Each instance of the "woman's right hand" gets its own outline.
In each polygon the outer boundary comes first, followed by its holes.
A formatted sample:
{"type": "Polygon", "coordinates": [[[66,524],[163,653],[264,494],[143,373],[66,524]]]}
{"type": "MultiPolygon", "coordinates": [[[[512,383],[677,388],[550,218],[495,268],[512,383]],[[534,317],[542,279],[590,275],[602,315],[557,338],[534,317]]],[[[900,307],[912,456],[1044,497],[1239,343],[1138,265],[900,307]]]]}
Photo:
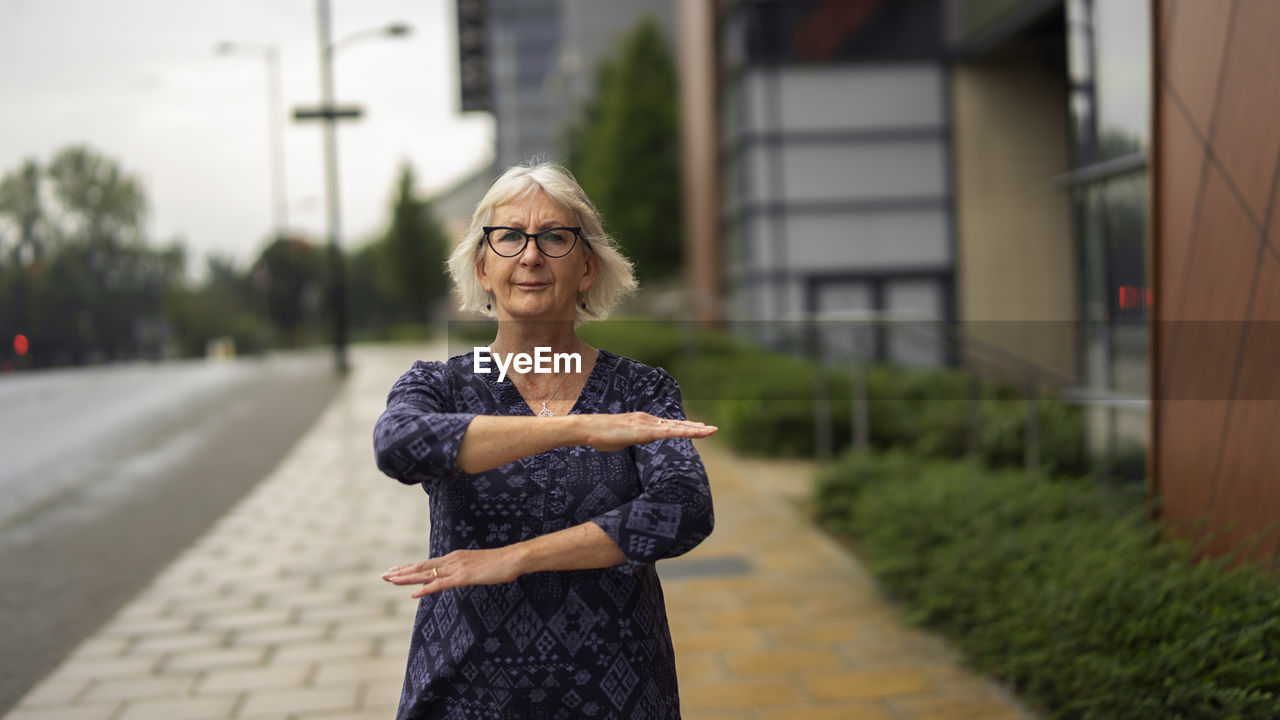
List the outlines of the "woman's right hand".
{"type": "Polygon", "coordinates": [[[666,438],[705,438],[717,432],[718,427],[694,421],[660,418],[645,412],[632,412],[616,414],[585,414],[578,416],[582,422],[586,423],[584,444],[604,452],[612,452],[634,445],[641,445],[666,438]]]}

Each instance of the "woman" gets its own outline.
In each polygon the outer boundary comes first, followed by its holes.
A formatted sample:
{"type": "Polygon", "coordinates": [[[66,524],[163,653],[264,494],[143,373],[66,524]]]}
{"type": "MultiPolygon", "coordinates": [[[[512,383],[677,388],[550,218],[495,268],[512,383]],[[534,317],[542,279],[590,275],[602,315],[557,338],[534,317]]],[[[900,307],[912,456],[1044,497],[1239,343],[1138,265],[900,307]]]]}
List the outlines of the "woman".
{"type": "Polygon", "coordinates": [[[653,720],[680,717],[674,657],[655,561],[689,551],[712,531],[713,515],[707,475],[690,439],[710,436],[717,428],[685,420],[677,383],[665,372],[584,344],[573,329],[580,320],[603,318],[635,284],[628,261],[615,249],[591,203],[567,171],[553,164],[511,168],[493,184],[476,209],[470,229],[448,262],[464,308],[497,317],[498,332],[480,366],[472,353],[433,363],[418,362],[394,384],[374,434],[378,467],[403,483],[421,483],[430,497],[430,559],[393,567],[382,578],[397,585],[419,585],[412,597],[420,597],[398,720],[433,718],[619,718],[653,720]],[[581,364],[550,373],[522,372],[509,359],[538,348],[581,357],[581,364]]]}

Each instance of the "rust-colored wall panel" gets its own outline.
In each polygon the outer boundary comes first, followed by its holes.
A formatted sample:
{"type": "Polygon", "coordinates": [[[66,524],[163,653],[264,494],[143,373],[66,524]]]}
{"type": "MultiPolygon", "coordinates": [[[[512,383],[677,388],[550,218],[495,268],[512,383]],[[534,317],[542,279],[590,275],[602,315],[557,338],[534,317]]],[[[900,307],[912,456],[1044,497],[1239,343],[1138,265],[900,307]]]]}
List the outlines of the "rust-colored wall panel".
{"type": "Polygon", "coordinates": [[[1276,549],[1276,531],[1265,537],[1261,537],[1271,523],[1277,520],[1280,507],[1280,485],[1277,481],[1277,470],[1280,466],[1280,443],[1276,442],[1277,427],[1280,423],[1280,401],[1235,401],[1232,405],[1228,430],[1224,445],[1224,456],[1213,504],[1212,525],[1223,529],[1206,548],[1211,554],[1220,555],[1240,546],[1257,543],[1249,557],[1254,560],[1276,549]]]}
{"type": "MultiPolygon", "coordinates": [[[[1153,200],[1153,282],[1156,288],[1157,343],[1153,347],[1153,453],[1163,517],[1173,527],[1200,538],[1206,530],[1213,539],[1205,548],[1212,554],[1227,553],[1262,532],[1280,516],[1280,300],[1280,189],[1275,182],[1280,153],[1280,44],[1280,2],[1261,0],[1161,2],[1156,32],[1152,174],[1153,200]],[[1206,165],[1204,143],[1212,123],[1213,160],[1206,165]]],[[[1280,544],[1274,535],[1248,552],[1247,558],[1280,557],[1280,544]]]]}
{"type": "Polygon", "coordinates": [[[1165,81],[1169,83],[1188,108],[1201,137],[1207,137],[1219,78],[1219,69],[1228,28],[1230,3],[1198,0],[1184,0],[1174,5],[1171,13],[1165,13],[1166,22],[1173,23],[1168,33],[1160,33],[1169,39],[1168,47],[1163,49],[1165,81]]]}
{"type": "Polygon", "coordinates": [[[1160,406],[1163,440],[1159,446],[1161,469],[1160,486],[1161,517],[1175,529],[1186,534],[1198,535],[1201,522],[1208,516],[1213,492],[1211,480],[1217,460],[1222,428],[1229,408],[1229,401],[1200,401],[1178,400],[1162,402],[1160,406]],[[1178,438],[1177,442],[1169,442],[1166,438],[1178,438]]]}
{"type": "Polygon", "coordinates": [[[1212,143],[1228,177],[1232,179],[1258,224],[1265,222],[1280,142],[1280,65],[1280,42],[1276,42],[1276,29],[1280,27],[1280,2],[1255,0],[1240,3],[1234,17],[1213,134],[1212,143]]]}
{"type": "MultiPolygon", "coordinates": [[[[1173,291],[1183,280],[1195,213],[1199,198],[1199,180],[1204,170],[1205,148],[1192,132],[1189,121],[1170,99],[1167,93],[1161,93],[1159,111],[1164,122],[1162,154],[1162,171],[1169,180],[1165,189],[1165,202],[1161,203],[1162,263],[1166,284],[1159,285],[1160,297],[1155,301],[1165,312],[1163,320],[1176,319],[1177,294],[1173,291]]],[[[1166,341],[1170,334],[1164,333],[1166,341]]]]}
{"type": "Polygon", "coordinates": [[[1260,237],[1216,167],[1211,166],[1206,179],[1200,213],[1191,242],[1190,269],[1185,285],[1178,289],[1181,294],[1176,303],[1181,310],[1175,319],[1193,321],[1242,321],[1246,316],[1250,286],[1254,276],[1260,237]]]}
{"type": "MultiPolygon", "coordinates": [[[[1280,401],[1280,261],[1272,252],[1264,252],[1258,279],[1257,292],[1251,309],[1234,399],[1241,401],[1280,401]]],[[[1280,442],[1280,418],[1272,425],[1276,438],[1280,442]]],[[[1280,485],[1280,464],[1276,464],[1277,484],[1280,485]]]]}

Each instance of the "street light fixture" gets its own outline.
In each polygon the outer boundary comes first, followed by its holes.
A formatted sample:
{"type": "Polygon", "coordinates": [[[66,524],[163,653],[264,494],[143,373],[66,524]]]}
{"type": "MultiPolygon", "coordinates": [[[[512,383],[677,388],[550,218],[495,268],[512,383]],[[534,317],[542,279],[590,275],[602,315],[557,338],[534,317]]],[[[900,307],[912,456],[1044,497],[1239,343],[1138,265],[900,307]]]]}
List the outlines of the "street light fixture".
{"type": "Polygon", "coordinates": [[[328,213],[331,284],[330,293],[334,316],[334,334],[335,368],[339,374],[345,374],[349,369],[346,352],[347,336],[347,321],[344,260],[340,244],[340,204],[338,179],[336,140],[336,123],[338,119],[360,117],[360,108],[351,106],[343,108],[334,106],[334,91],[332,63],[337,50],[359,39],[376,36],[401,37],[410,33],[410,27],[403,23],[393,23],[382,27],[359,31],[334,42],[330,41],[330,17],[328,0],[317,0],[321,73],[321,103],[319,107],[295,110],[294,117],[298,120],[322,120],[324,125],[324,143],[328,213]]]}
{"type": "Polygon", "coordinates": [[[283,137],[283,113],[281,95],[281,73],[277,46],[225,41],[215,45],[215,52],[221,55],[228,55],[240,52],[261,53],[265,59],[267,71],[268,103],[268,138],[271,161],[271,180],[273,199],[273,215],[276,238],[284,238],[287,232],[288,218],[285,183],[283,137]]]}

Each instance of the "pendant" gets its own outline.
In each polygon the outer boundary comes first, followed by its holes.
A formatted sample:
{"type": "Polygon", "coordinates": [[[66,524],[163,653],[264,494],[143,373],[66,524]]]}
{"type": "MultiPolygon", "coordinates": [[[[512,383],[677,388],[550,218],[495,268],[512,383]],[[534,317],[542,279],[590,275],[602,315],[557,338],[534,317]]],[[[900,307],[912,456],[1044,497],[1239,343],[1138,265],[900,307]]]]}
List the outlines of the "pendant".
{"type": "Polygon", "coordinates": [[[547,406],[545,402],[542,402],[542,409],[539,413],[539,416],[546,417],[550,417],[555,415],[547,406]]]}

